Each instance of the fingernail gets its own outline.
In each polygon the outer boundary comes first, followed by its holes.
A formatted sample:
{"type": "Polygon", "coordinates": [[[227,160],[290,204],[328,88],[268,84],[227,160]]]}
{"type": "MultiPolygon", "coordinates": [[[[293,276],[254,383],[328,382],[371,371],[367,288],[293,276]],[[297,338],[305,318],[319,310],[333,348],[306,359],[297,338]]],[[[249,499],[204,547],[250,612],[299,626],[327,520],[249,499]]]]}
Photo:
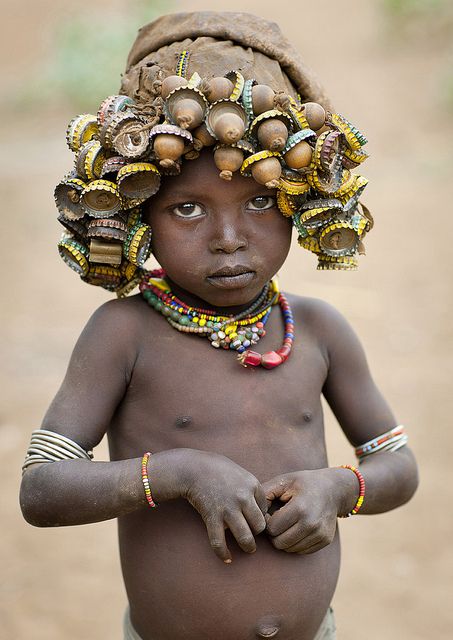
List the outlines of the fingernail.
{"type": "Polygon", "coordinates": [[[231,564],[232,562],[232,560],[231,559],[228,559],[224,560],[224,563],[227,564],[231,564]]]}

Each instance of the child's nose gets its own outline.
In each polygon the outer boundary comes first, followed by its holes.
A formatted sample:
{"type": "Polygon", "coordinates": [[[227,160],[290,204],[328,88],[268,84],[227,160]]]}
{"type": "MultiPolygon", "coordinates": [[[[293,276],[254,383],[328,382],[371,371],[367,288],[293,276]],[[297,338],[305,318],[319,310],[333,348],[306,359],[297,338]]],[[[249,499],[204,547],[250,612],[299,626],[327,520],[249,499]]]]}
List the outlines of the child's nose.
{"type": "Polygon", "coordinates": [[[216,222],[209,245],[210,250],[214,253],[226,253],[230,254],[247,247],[248,242],[240,223],[238,216],[225,216],[220,217],[222,218],[216,222]]]}

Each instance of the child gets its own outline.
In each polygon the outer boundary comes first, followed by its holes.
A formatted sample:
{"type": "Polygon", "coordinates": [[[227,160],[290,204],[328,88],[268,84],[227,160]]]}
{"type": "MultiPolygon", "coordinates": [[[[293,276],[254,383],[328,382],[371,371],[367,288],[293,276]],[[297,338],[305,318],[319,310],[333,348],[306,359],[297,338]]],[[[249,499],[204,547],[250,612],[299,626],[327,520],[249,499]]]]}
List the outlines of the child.
{"type": "Polygon", "coordinates": [[[55,193],[61,221],[68,231],[58,246],[63,259],[89,283],[99,284],[124,296],[138,283],[142,294],[106,303],[93,315],[77,343],[62,386],[32,440],[24,465],[21,504],[26,520],[37,526],[76,525],[118,517],[121,560],[130,608],[125,617],[124,637],[147,640],[272,638],[306,640],[335,638],[331,604],[341,560],[337,518],[358,513],[376,514],[404,504],[416,490],[417,471],[405,434],[371,379],[362,348],[340,313],[318,300],[282,295],[273,278],[287,257],[293,224],[301,245],[317,253],[321,269],[352,269],[373,220],[359,199],[367,180],[350,171],[366,158],[363,135],[342,117],[332,113],[320,86],[275,25],[247,14],[205,13],[168,15],[142,28],[130,54],[121,94],[105,100],[96,116],[82,115],[70,123],[67,142],[77,154],[76,171],[61,182],[55,193]],[[360,467],[328,468],[320,394],[326,398],[359,458],[360,467]],[[93,462],[91,451],[108,434],[111,462],[93,462]],[[151,245],[162,271],[146,272],[142,267],[151,245]]]}

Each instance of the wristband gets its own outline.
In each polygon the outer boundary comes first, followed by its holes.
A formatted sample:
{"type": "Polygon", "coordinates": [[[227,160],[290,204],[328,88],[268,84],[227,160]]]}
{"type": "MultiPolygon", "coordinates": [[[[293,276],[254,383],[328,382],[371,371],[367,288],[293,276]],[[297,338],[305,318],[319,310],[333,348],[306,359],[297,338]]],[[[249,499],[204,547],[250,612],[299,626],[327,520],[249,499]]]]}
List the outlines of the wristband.
{"type": "Polygon", "coordinates": [[[339,517],[343,518],[350,517],[357,514],[361,507],[364,501],[365,493],[365,481],[363,476],[359,470],[355,467],[351,465],[341,465],[340,469],[341,468],[349,469],[355,474],[359,482],[359,495],[356,503],[352,510],[347,514],[339,517]]]}
{"type": "Polygon", "coordinates": [[[146,452],[142,458],[141,468],[142,480],[144,488],[146,499],[148,503],[151,508],[155,508],[157,505],[154,501],[152,497],[149,481],[147,467],[149,459],[151,455],[151,452],[146,452]]]}
{"type": "Polygon", "coordinates": [[[361,445],[355,449],[355,453],[359,461],[372,454],[379,452],[392,452],[396,451],[407,444],[408,438],[403,425],[399,425],[394,428],[361,445]]]}

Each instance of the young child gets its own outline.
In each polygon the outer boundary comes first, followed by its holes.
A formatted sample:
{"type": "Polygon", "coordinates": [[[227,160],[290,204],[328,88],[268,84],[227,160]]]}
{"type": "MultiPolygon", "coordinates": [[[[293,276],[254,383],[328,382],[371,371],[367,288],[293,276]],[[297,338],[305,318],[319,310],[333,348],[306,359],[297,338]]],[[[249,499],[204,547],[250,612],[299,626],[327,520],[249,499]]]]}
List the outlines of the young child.
{"type": "Polygon", "coordinates": [[[418,472],[405,435],[370,376],[363,350],[350,327],[337,311],[319,300],[282,295],[274,278],[288,254],[293,224],[298,231],[300,244],[318,255],[320,269],[352,269],[373,219],[358,199],[367,181],[352,171],[366,158],[363,134],[332,110],[317,81],[276,26],[249,14],[205,13],[167,15],[141,29],[131,52],[120,95],[104,100],[97,116],[81,115],[69,124],[68,143],[77,155],[75,172],[64,178],[55,193],[61,221],[68,231],[58,245],[63,259],[87,281],[117,292],[122,299],[109,302],[94,312],[75,347],[64,382],[32,440],[24,465],[21,504],[26,520],[36,526],[74,525],[118,518],[121,561],[130,607],[125,618],[124,637],[146,640],[244,640],[260,638],[306,640],[335,638],[335,629],[330,605],[341,564],[337,517],[385,512],[406,502],[415,491],[418,472]],[[320,395],[325,397],[359,458],[360,466],[328,467],[320,395]],[[91,450],[108,434],[111,462],[92,462],[91,450]],[[150,246],[163,271],[146,272],[143,268],[150,246]],[[142,294],[123,298],[138,283],[142,294]]]}

